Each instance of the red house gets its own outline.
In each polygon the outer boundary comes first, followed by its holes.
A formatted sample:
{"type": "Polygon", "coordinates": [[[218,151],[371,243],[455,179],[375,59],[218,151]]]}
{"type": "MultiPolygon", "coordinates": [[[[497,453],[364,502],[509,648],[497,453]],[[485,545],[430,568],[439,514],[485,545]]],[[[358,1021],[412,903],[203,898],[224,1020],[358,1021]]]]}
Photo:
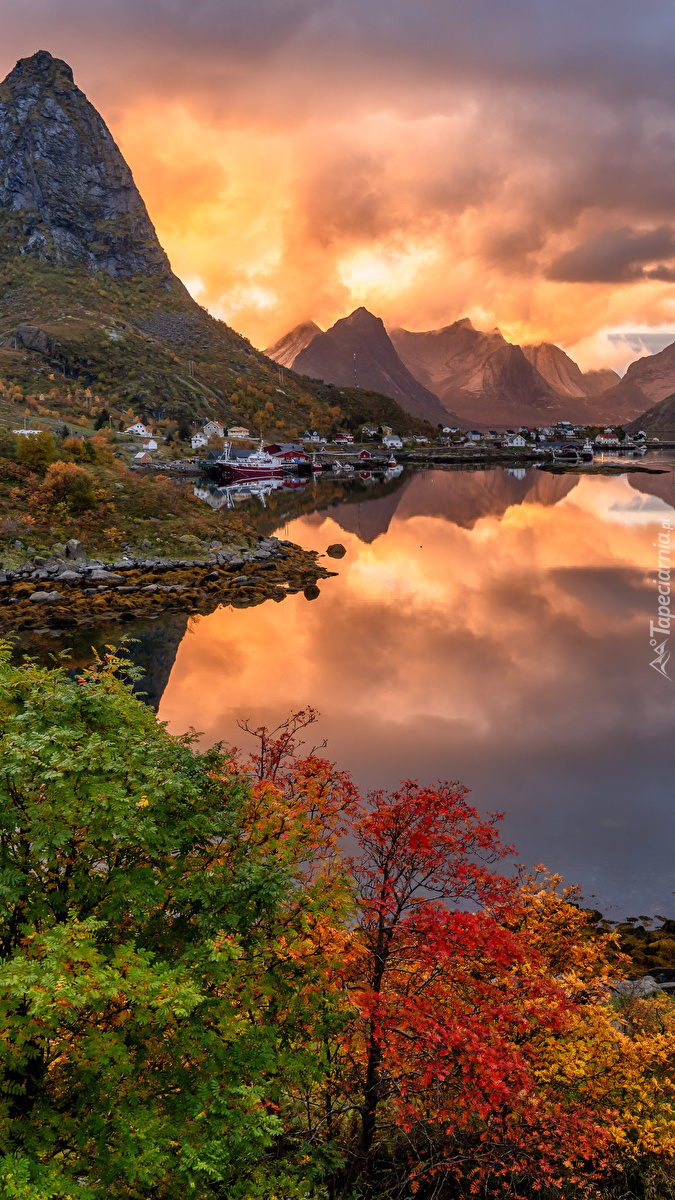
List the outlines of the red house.
{"type": "Polygon", "coordinates": [[[264,447],[268,453],[289,463],[308,463],[309,459],[305,451],[303,446],[295,443],[288,443],[284,444],[274,444],[264,447]]]}
{"type": "Polygon", "coordinates": [[[372,460],[373,456],[369,450],[365,449],[359,453],[359,459],[364,461],[367,460],[372,460]]]}

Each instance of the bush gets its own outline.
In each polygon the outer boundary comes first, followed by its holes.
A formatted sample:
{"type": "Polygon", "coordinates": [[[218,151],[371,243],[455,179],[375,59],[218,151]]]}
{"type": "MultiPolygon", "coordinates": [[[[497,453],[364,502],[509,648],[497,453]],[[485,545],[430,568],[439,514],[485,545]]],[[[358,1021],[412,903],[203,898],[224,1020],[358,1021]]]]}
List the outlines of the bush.
{"type": "Polygon", "coordinates": [[[113,454],[106,436],[102,435],[95,435],[91,440],[91,446],[95,453],[95,458],[97,462],[103,465],[108,466],[112,465],[114,460],[113,454]]]}
{"type": "Polygon", "coordinates": [[[44,475],[48,467],[55,457],[55,445],[52,433],[44,431],[36,435],[20,437],[17,452],[17,461],[34,473],[44,475]]]}
{"type": "Polygon", "coordinates": [[[0,433],[0,457],[11,460],[16,460],[18,448],[18,438],[9,430],[2,430],[0,433]]]}
{"type": "Polygon", "coordinates": [[[47,471],[43,485],[37,496],[38,502],[49,508],[54,508],[60,503],[66,503],[73,514],[80,514],[95,507],[96,499],[93,478],[85,468],[74,463],[59,461],[51,464],[47,471]]]}
{"type": "Polygon", "coordinates": [[[82,460],[84,453],[84,448],[82,440],[75,436],[69,434],[64,439],[62,445],[62,454],[69,460],[82,460]]]}

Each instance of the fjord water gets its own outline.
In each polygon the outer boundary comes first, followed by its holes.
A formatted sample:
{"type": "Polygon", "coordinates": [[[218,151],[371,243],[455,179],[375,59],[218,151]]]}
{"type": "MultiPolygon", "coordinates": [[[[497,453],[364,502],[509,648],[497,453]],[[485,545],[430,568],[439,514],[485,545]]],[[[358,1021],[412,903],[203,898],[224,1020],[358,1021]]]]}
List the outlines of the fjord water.
{"type": "Polygon", "coordinates": [[[675,914],[675,790],[673,783],[675,684],[650,667],[649,621],[656,615],[655,541],[675,502],[672,462],[665,459],[668,474],[588,478],[534,471],[421,472],[404,479],[397,490],[369,501],[366,487],[350,502],[319,506],[278,529],[278,534],[318,550],[341,541],[348,551],[314,602],[299,595],[246,610],[223,609],[189,623],[161,700],[159,715],[175,733],[193,725],[208,743],[221,739],[245,745],[238,718],[275,725],[288,711],[313,704],[322,715],[314,741],[327,737],[329,754],[365,787],[396,785],[401,778],[461,780],[480,811],[504,811],[503,832],[528,866],[542,862],[582,888],[586,902],[613,917],[646,913],[675,914]]]}

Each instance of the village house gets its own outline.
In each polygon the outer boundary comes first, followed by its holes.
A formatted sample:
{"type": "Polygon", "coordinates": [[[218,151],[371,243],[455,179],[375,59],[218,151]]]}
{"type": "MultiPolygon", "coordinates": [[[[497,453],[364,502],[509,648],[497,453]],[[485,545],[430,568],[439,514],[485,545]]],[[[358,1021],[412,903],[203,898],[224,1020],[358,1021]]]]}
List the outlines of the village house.
{"type": "Polygon", "coordinates": [[[208,442],[208,438],[203,433],[199,432],[191,437],[191,446],[193,450],[207,446],[208,442]]]}
{"type": "Polygon", "coordinates": [[[142,465],[147,465],[153,462],[151,454],[146,451],[140,451],[133,456],[132,462],[142,465]]]}
{"type": "Polygon", "coordinates": [[[318,443],[322,440],[317,430],[307,431],[302,435],[302,441],[307,442],[314,443],[318,443]]]}
{"type": "Polygon", "coordinates": [[[519,448],[524,447],[528,444],[525,439],[520,432],[509,439],[507,443],[508,447],[515,447],[519,448]]]}
{"type": "Polygon", "coordinates": [[[12,430],[14,435],[28,437],[37,436],[43,431],[32,429],[23,428],[19,429],[12,430]]]}
{"type": "Polygon", "coordinates": [[[387,425],[381,425],[382,436],[391,436],[393,432],[392,428],[387,425]]]}
{"type": "Polygon", "coordinates": [[[213,436],[219,438],[224,437],[224,427],[219,422],[211,420],[204,425],[202,432],[209,438],[213,436]]]}
{"type": "Polygon", "coordinates": [[[391,434],[383,437],[383,445],[389,449],[402,449],[402,439],[396,435],[391,434]]]}
{"type": "MultiPolygon", "coordinates": [[[[227,428],[227,437],[234,439],[245,439],[250,437],[249,428],[239,426],[227,428]]],[[[217,436],[223,436],[222,432],[217,436]]],[[[216,424],[214,421],[210,424],[216,424]]]]}
{"type": "Polygon", "coordinates": [[[307,463],[309,460],[302,444],[298,443],[286,443],[284,444],[272,444],[265,447],[266,452],[289,463],[307,463]]]}
{"type": "Polygon", "coordinates": [[[372,437],[377,434],[378,430],[376,426],[368,425],[362,426],[362,436],[367,437],[372,437]]]}
{"type": "Polygon", "coordinates": [[[472,442],[478,442],[482,439],[482,434],[476,430],[469,430],[466,435],[466,440],[472,442]]]}
{"type": "Polygon", "coordinates": [[[147,451],[153,451],[157,449],[157,441],[151,438],[143,442],[143,449],[147,451]]]}
{"type": "Polygon", "coordinates": [[[354,444],[354,437],[351,433],[342,432],[335,435],[333,439],[334,443],[339,444],[354,444]]]}
{"type": "Polygon", "coordinates": [[[140,422],[136,422],[124,430],[124,433],[144,437],[148,437],[152,431],[140,422]]]}
{"type": "Polygon", "coordinates": [[[605,446],[614,446],[619,444],[619,438],[614,432],[606,433],[596,435],[595,444],[605,446]]]}

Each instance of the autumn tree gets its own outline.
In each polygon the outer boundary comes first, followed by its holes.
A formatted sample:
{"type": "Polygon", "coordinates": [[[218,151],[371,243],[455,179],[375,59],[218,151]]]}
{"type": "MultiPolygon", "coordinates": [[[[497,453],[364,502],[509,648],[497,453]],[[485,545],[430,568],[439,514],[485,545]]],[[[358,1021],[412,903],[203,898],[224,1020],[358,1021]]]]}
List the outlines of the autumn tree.
{"type": "Polygon", "coordinates": [[[72,462],[57,461],[51,464],[48,468],[42,485],[34,495],[31,500],[35,506],[43,505],[48,509],[52,509],[63,502],[72,514],[80,515],[96,506],[95,481],[89,472],[83,467],[72,462]]]}

